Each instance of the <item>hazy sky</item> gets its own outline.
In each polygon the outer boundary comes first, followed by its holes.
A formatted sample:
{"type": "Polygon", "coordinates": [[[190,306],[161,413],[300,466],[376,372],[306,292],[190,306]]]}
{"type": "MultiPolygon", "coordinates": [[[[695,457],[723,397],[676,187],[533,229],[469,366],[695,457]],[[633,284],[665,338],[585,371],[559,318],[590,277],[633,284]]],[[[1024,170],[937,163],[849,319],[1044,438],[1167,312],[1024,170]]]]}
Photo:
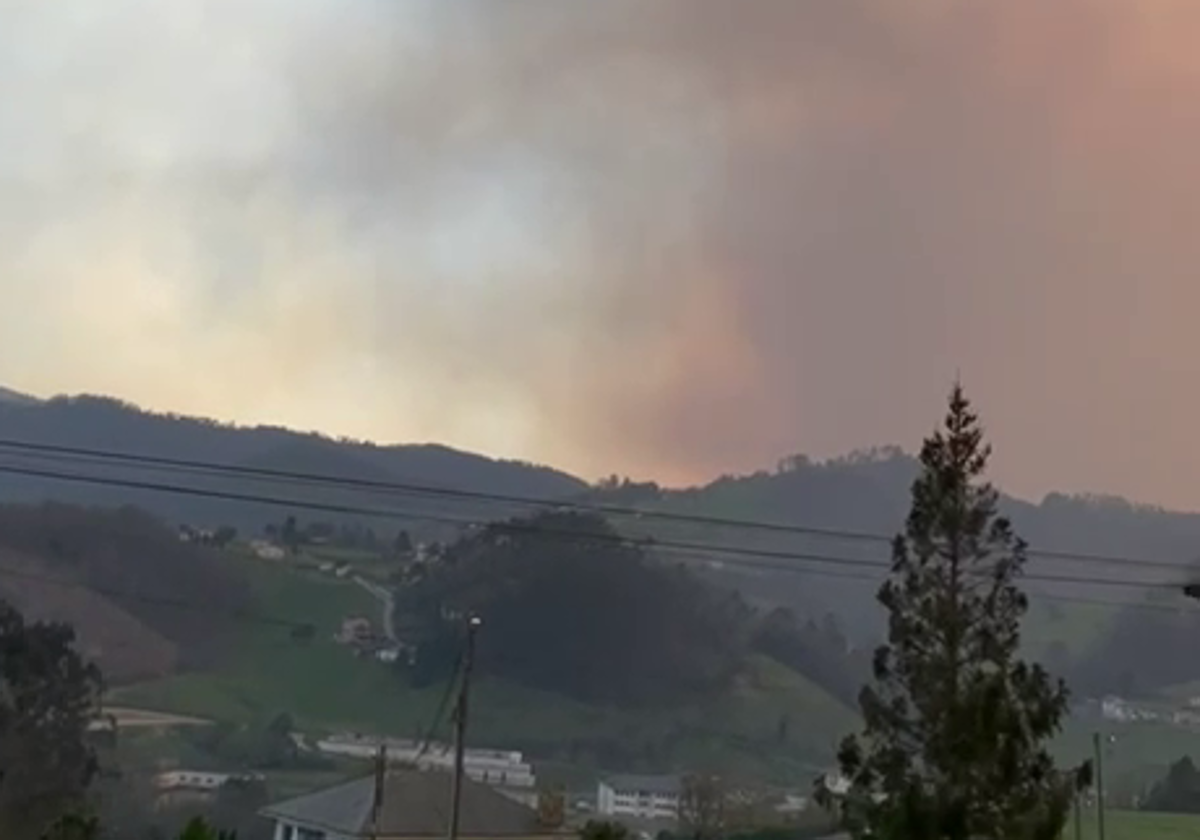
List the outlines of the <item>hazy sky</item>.
{"type": "Polygon", "coordinates": [[[681,482],[769,465],[791,451],[821,456],[882,442],[914,447],[935,420],[956,373],[978,402],[996,446],[995,476],[1015,491],[1096,490],[1200,509],[1200,104],[1200,2],[1163,0],[836,0],[503,0],[0,0],[0,382],[37,393],[101,391],[162,408],[398,441],[431,440],[554,463],[592,477],[614,471],[681,482]]]}

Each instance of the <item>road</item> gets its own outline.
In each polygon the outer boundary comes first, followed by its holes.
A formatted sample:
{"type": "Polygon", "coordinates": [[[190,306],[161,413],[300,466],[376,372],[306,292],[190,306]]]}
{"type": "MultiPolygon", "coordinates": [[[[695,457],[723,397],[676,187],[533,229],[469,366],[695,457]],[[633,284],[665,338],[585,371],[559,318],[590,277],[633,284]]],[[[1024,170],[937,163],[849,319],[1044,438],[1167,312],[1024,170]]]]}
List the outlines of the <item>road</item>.
{"type": "Polygon", "coordinates": [[[105,728],[107,719],[115,719],[118,728],[161,728],[185,726],[212,726],[212,721],[199,718],[154,711],[115,706],[103,708],[101,715],[102,719],[93,723],[91,729],[105,728]]]}
{"type": "Polygon", "coordinates": [[[395,631],[395,603],[393,595],[389,590],[360,576],[355,576],[354,580],[370,594],[380,602],[382,609],[382,627],[386,638],[394,644],[399,643],[395,631]]]}

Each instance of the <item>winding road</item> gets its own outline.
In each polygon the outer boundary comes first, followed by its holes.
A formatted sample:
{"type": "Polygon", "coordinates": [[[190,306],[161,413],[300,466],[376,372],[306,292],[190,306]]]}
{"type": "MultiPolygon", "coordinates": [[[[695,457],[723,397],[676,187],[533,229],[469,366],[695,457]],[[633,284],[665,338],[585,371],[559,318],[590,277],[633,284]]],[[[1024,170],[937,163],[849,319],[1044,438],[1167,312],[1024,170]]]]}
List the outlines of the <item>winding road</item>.
{"type": "Polygon", "coordinates": [[[355,576],[353,580],[380,602],[382,609],[382,627],[386,638],[394,644],[398,643],[395,631],[395,601],[392,593],[387,589],[360,576],[355,576]]]}

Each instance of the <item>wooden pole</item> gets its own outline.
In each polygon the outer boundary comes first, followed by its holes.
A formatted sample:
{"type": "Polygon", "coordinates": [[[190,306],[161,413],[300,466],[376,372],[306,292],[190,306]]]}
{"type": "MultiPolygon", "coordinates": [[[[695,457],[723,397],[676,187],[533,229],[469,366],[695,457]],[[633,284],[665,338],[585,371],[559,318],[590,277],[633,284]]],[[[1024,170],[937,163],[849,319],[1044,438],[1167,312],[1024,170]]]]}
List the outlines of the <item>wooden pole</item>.
{"type": "Polygon", "coordinates": [[[1096,800],[1097,812],[1098,840],[1105,840],[1105,801],[1103,767],[1103,748],[1101,734],[1095,731],[1093,739],[1096,767],[1096,790],[1097,796],[1096,800]]]}
{"type": "Polygon", "coordinates": [[[461,795],[464,773],[464,761],[470,681],[473,664],[476,633],[482,623],[479,618],[472,616],[468,622],[466,644],[464,655],[461,688],[455,711],[455,749],[451,807],[448,840],[458,840],[459,830],[461,795]]]}
{"type": "Polygon", "coordinates": [[[378,839],[380,817],[382,810],[386,777],[387,756],[385,743],[381,743],[376,756],[370,828],[370,835],[373,840],[378,839]]]}

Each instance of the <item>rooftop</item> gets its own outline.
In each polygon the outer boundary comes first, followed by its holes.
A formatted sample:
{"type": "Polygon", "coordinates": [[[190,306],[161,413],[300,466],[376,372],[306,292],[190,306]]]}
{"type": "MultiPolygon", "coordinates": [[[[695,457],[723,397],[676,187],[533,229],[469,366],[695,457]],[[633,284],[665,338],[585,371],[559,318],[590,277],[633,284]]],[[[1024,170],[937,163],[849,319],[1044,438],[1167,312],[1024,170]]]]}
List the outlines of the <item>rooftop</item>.
{"type": "MultiPolygon", "coordinates": [[[[452,776],[443,772],[392,769],[385,778],[378,824],[373,833],[386,838],[421,837],[442,837],[448,833],[452,776]]],[[[357,838],[371,834],[375,779],[368,776],[305,796],[268,806],[261,813],[264,817],[357,838]]],[[[479,783],[464,778],[460,815],[460,834],[465,837],[508,837],[551,836],[554,832],[541,826],[534,811],[479,783]]]]}
{"type": "Polygon", "coordinates": [[[623,791],[633,791],[662,794],[679,794],[682,789],[682,781],[678,776],[664,775],[659,776],[645,775],[633,775],[626,774],[609,776],[604,781],[612,790],[623,791]]]}

